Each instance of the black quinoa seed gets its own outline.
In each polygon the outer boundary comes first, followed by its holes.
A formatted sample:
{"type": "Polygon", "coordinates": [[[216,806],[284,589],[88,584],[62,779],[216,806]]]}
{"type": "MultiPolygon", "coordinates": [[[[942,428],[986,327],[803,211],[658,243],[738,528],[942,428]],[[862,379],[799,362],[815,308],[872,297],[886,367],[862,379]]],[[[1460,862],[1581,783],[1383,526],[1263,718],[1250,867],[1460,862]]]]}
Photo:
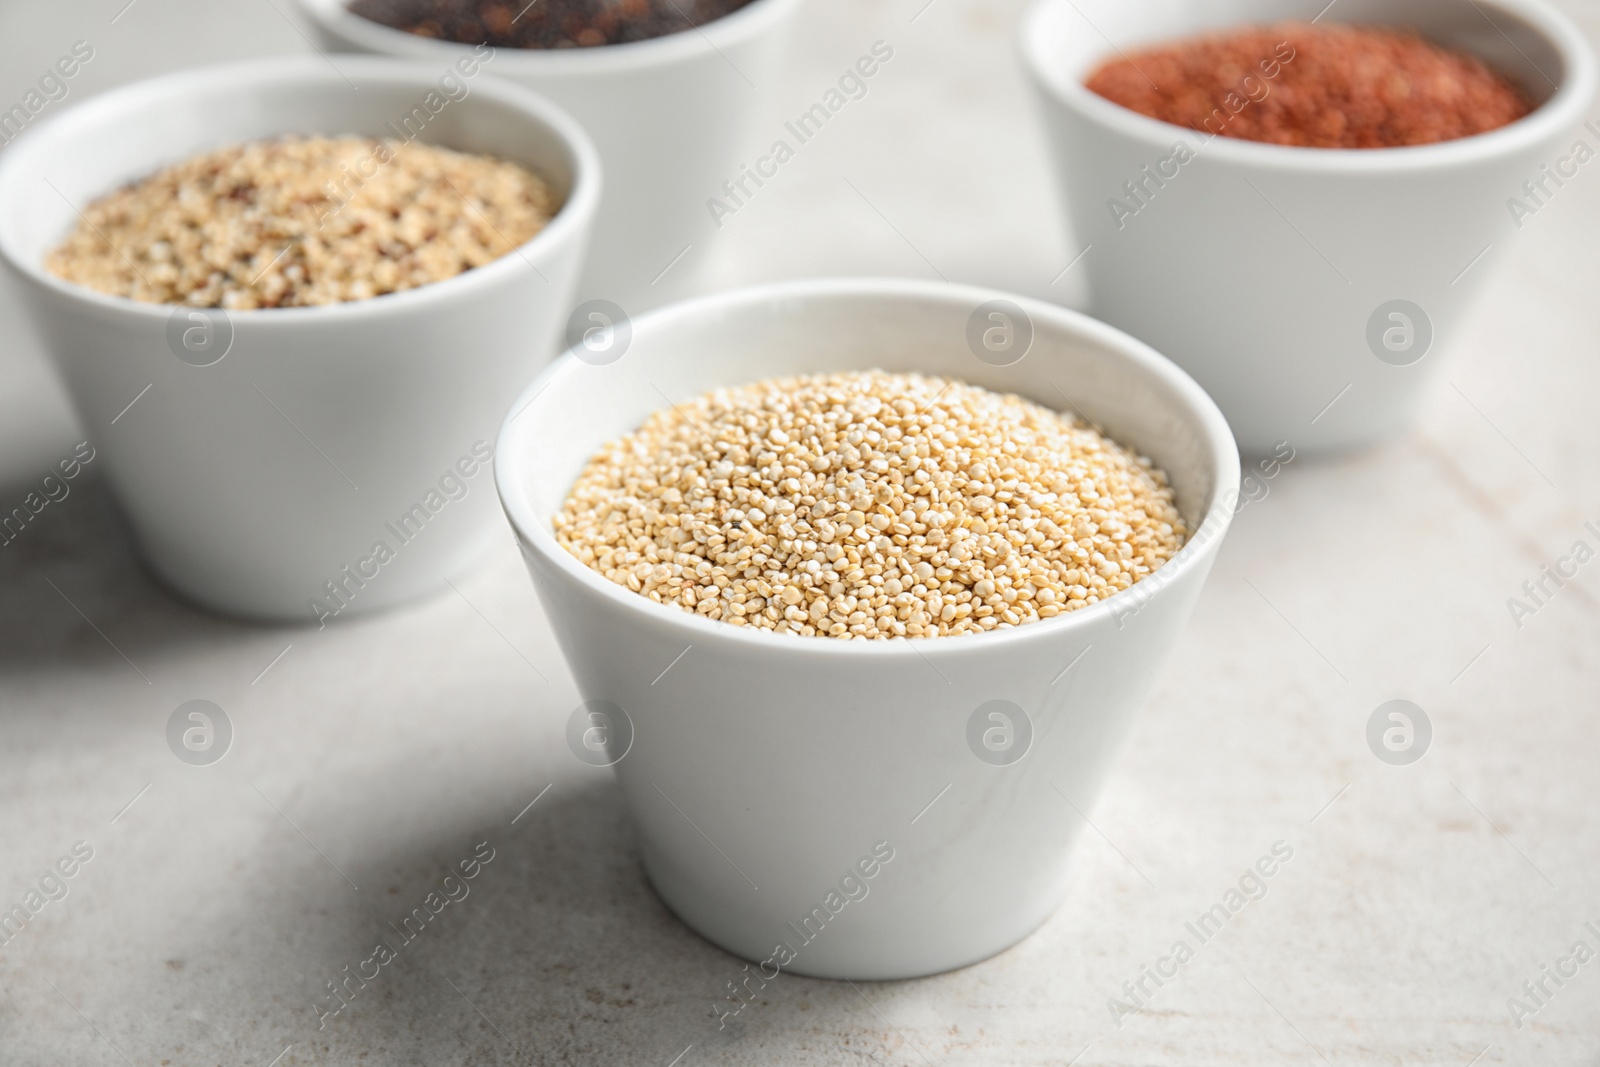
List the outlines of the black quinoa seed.
{"type": "Polygon", "coordinates": [[[358,16],[405,32],[466,44],[529,49],[590,47],[644,40],[676,33],[711,22],[746,6],[752,0],[533,0],[532,4],[524,0],[352,0],[348,9],[358,16]]]}

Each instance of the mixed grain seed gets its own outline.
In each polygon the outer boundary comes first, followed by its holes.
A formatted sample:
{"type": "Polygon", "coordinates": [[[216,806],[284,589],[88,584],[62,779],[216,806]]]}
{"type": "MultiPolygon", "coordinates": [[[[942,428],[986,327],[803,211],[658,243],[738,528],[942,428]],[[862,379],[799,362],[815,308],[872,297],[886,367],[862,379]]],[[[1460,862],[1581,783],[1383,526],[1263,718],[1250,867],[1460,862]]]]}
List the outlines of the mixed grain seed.
{"type": "Polygon", "coordinates": [[[1286,23],[1232,30],[1147,49],[1110,59],[1087,78],[1086,88],[1123,106],[1162,121],[1229,137],[1294,146],[1333,148],[1380,148],[1428,144],[1471,136],[1501,127],[1528,114],[1533,106],[1517,89],[1475,57],[1436,46],[1411,32],[1357,25],[1286,23]]]}
{"type": "Polygon", "coordinates": [[[845,638],[919,637],[968,633],[1024,624],[1096,603],[1146,577],[1181,549],[1187,532],[1163,472],[1072,417],[948,378],[870,371],[782,379],[717,390],[655,413],[637,430],[602,447],[576,481],[553,523],[558,542],[586,565],[636,593],[719,621],[782,632],[845,638]]]}
{"type": "Polygon", "coordinates": [[[46,268],[63,279],[103,292],[144,302],[239,310],[333,304],[364,299],[445,280],[505,255],[537,234],[558,210],[557,196],[539,176],[517,164],[420,143],[352,137],[286,138],[242,144],[194,157],[92,202],[69,237],[46,258],[46,268]]]}

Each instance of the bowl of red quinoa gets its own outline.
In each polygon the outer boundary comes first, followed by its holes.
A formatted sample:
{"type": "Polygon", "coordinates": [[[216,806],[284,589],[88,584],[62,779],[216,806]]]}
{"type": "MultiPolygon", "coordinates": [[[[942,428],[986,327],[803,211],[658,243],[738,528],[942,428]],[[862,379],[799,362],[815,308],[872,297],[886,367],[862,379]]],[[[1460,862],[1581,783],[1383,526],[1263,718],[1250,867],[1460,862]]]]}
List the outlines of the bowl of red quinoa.
{"type": "Polygon", "coordinates": [[[106,468],[108,481],[150,569],[184,597],[225,613],[326,625],[329,618],[392,605],[441,589],[486,551],[500,522],[487,475],[494,432],[508,396],[556,351],[598,196],[599,162],[582,130],[556,107],[524,88],[482,75],[376,58],[343,58],[337,72],[319,57],[291,57],[189,71],[112,90],[29,130],[0,159],[0,254],[106,468]],[[439,105],[426,131],[410,139],[389,125],[424,100],[439,105]]]}
{"type": "Polygon", "coordinates": [[[1596,60],[1580,30],[1541,0],[1427,0],[1399,5],[1370,0],[1344,0],[1321,13],[1278,0],[1239,6],[1150,2],[1096,4],[1035,0],[1022,23],[1021,46],[1056,167],[1074,255],[1081,253],[1091,312],[1156,346],[1195,376],[1225,412],[1245,453],[1265,454],[1282,441],[1311,454],[1362,447],[1399,434],[1520,228],[1600,149],[1600,128],[1578,128],[1596,92],[1596,60]]]}
{"type": "Polygon", "coordinates": [[[484,0],[296,0],[325,47],[335,51],[377,53],[447,65],[486,42],[493,54],[488,69],[544,94],[574,115],[595,140],[606,172],[606,190],[577,299],[607,299],[632,314],[698,290],[698,273],[726,221],[710,202],[730,203],[723,183],[740,180],[775,137],[791,140],[781,127],[762,130],[764,90],[775,82],[799,0],[539,0],[539,4],[484,0]]]}
{"type": "Polygon", "coordinates": [[[569,739],[589,762],[614,764],[651,882],[667,905],[698,933],[765,968],[832,978],[892,980],[974,963],[1015,943],[1047,919],[1066,891],[1071,845],[1130,724],[1189,615],[1239,500],[1238,454],[1223,416],[1187,374],[1131,336],[1059,306],[969,286],[896,279],[821,279],[740,290],[667,306],[636,319],[625,357],[602,367],[566,354],[514,402],[497,441],[496,480],[541,601],[585,701],[569,720],[569,739]],[[1021,338],[1005,361],[976,356],[986,329],[1021,338]]]}

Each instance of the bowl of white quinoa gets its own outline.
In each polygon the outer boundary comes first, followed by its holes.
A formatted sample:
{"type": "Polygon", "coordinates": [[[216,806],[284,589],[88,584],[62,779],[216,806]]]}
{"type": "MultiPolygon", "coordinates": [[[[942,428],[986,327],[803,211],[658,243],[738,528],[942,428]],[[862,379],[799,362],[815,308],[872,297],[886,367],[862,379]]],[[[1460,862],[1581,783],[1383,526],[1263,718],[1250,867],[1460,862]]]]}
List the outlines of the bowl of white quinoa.
{"type": "Polygon", "coordinates": [[[836,979],[902,979],[976,962],[1013,944],[1049,917],[1065,891],[1069,847],[1132,720],[1198,595],[1238,501],[1238,455],[1226,422],[1205,393],[1175,365],[1126,334],[1062,307],[974,287],[900,280],[829,279],[758,287],[672,305],[635,320],[624,356],[603,366],[566,354],[513,404],[497,443],[496,481],[540,598],[584,699],[569,721],[569,742],[586,762],[613,765],[634,819],[646,874],[667,905],[706,938],[765,967],[836,979]]]}
{"type": "Polygon", "coordinates": [[[86,432],[107,457],[107,478],[149,566],[175,592],[224,613],[327,625],[332,618],[380,608],[433,592],[482,557],[499,522],[487,472],[504,400],[556,352],[598,200],[599,161],[583,130],[552,104],[463,60],[446,68],[364,57],[291,57],[189,71],[114,89],[33,127],[0,158],[0,253],[70,394],[86,432]]]}

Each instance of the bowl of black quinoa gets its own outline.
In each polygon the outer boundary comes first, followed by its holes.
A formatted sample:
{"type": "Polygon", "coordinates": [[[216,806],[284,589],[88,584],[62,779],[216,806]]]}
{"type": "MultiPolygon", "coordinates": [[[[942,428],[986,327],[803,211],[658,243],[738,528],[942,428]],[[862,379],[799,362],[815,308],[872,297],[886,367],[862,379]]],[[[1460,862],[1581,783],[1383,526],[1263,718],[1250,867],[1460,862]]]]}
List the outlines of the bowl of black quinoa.
{"type": "Polygon", "coordinates": [[[648,40],[700,27],[750,5],[751,0],[686,0],[681,4],[668,0],[538,0],[532,4],[502,0],[353,0],[348,6],[350,13],[391,28],[433,39],[474,45],[486,43],[496,48],[551,49],[598,47],[648,40]]]}
{"type": "MultiPolygon", "coordinates": [[[[328,51],[376,53],[437,64],[442,72],[464,61],[477,62],[485,75],[508,78],[542,93],[572,113],[595,140],[602,158],[605,186],[588,263],[577,293],[578,305],[602,299],[627,316],[697,291],[697,271],[726,223],[713,204],[780,129],[765,136],[760,126],[764,87],[775,83],[785,40],[799,0],[295,0],[328,51]]],[[[421,100],[412,122],[428,117],[421,100]]]]}

